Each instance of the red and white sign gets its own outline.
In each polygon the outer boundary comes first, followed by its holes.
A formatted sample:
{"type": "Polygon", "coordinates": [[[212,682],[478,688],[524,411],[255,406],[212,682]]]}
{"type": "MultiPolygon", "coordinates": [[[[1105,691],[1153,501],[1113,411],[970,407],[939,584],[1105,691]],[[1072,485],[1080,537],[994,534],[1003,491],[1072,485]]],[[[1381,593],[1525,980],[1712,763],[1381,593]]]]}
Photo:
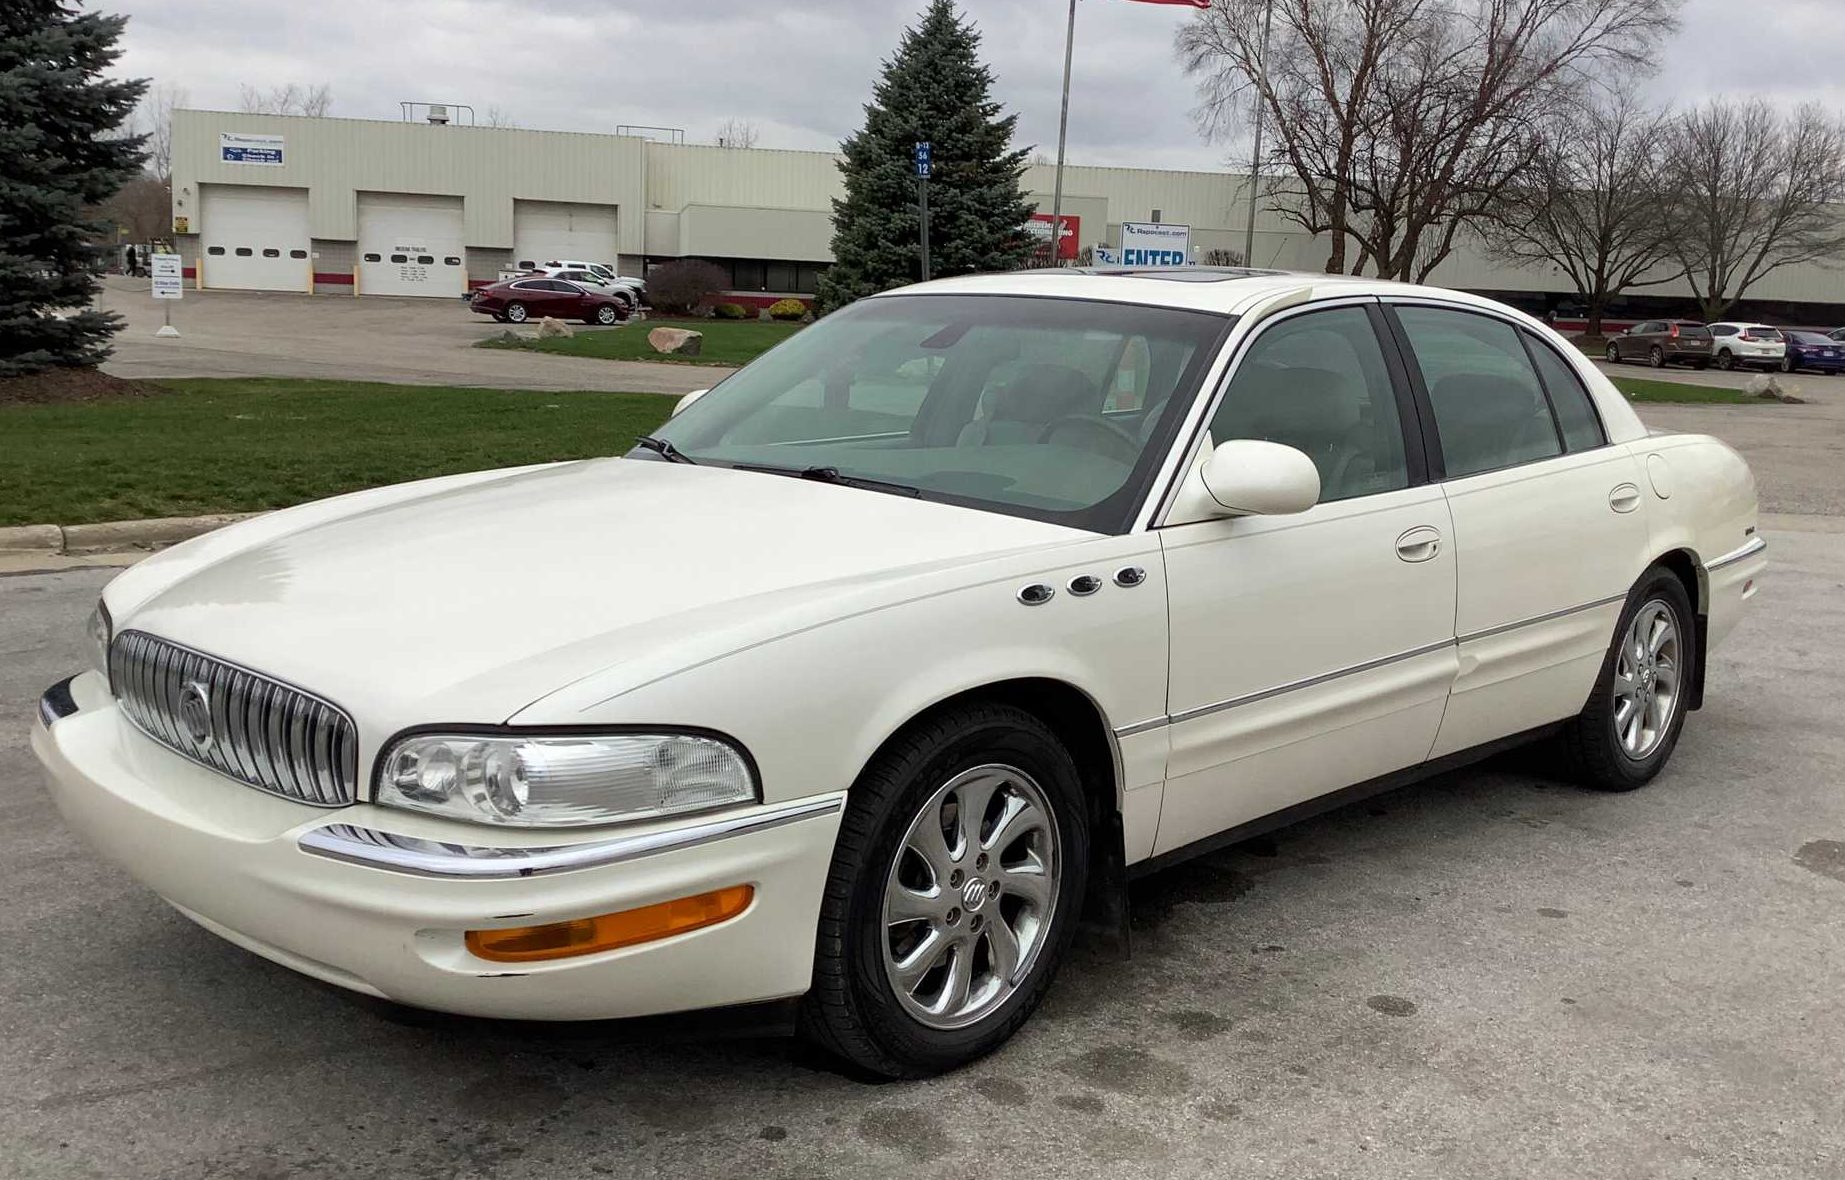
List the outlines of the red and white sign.
{"type": "MultiPolygon", "coordinates": [[[[1056,258],[1061,261],[1073,261],[1077,258],[1080,227],[1080,216],[1065,214],[1060,217],[1061,223],[1056,258]]],[[[1025,228],[1041,244],[1050,242],[1054,215],[1046,213],[1032,213],[1025,228]]]]}

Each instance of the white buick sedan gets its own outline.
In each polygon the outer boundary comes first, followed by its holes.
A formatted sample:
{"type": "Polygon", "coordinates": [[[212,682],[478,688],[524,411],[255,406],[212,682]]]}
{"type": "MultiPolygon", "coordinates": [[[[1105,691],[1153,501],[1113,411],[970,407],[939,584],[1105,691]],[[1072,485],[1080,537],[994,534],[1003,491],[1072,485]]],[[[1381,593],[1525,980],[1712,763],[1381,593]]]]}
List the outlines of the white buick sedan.
{"type": "Polygon", "coordinates": [[[1085,911],[1121,919],[1130,876],[1521,741],[1550,738],[1587,787],[1627,791],[1658,775],[1703,693],[1707,650],[1733,628],[1765,569],[1752,473],[1712,438],[1648,433],[1612,384],[1542,323],[1459,292],[1316,275],[1193,270],[1028,273],[937,282],[869,298],[828,317],[700,396],[627,456],[455,476],[362,492],[253,519],[150,558],[112,581],[95,611],[92,667],[46,692],[32,740],[66,820],[89,841],[206,929],[303,974],[402,1004],[491,1016],[573,1021],[795,999],[805,1035],[860,1068],[916,1076],[962,1064],[1004,1042],[1040,1003],[1085,911]]]}

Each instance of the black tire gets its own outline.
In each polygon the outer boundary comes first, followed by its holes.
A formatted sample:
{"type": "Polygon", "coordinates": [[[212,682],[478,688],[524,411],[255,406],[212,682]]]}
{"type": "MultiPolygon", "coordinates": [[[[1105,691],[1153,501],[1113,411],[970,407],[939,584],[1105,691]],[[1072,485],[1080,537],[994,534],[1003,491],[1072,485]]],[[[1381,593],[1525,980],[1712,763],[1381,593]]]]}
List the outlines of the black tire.
{"type": "Polygon", "coordinates": [[[1653,780],[1669,759],[1682,730],[1699,659],[1694,612],[1682,582],[1671,571],[1655,565],[1630,592],[1591,695],[1583,710],[1567,723],[1558,740],[1570,773],[1583,785],[1600,790],[1619,792],[1634,790],[1653,780]],[[1641,758],[1632,757],[1621,743],[1616,724],[1615,678],[1621,645],[1636,615],[1656,601],[1670,610],[1678,634],[1677,689],[1668,722],[1655,746],[1641,758]]]}
{"type": "Polygon", "coordinates": [[[492,312],[492,317],[495,322],[503,323],[508,322],[506,314],[503,312],[492,312]]]}
{"type": "Polygon", "coordinates": [[[1086,885],[1089,831],[1088,810],[1075,763],[1053,733],[1033,715],[1011,706],[988,704],[954,710],[915,726],[883,749],[851,788],[822,902],[812,989],[803,1001],[799,1027],[805,1039],[860,1070],[884,1078],[924,1078],[971,1062],[1000,1046],[1027,1020],[1044,996],[1075,932],[1086,885]],[[941,787],[962,771],[993,763],[1014,767],[1032,777],[1042,793],[1058,835],[1061,876],[1048,932],[1024,978],[1003,1002],[976,1022],[954,1030],[929,1027],[903,1009],[885,973],[884,890],[911,824],[941,787]]]}
{"type": "Polygon", "coordinates": [[[1783,373],[1791,374],[1797,371],[1797,366],[1793,358],[1784,356],[1779,367],[1783,373]]]}
{"type": "Polygon", "coordinates": [[[1665,367],[1666,362],[1663,350],[1657,346],[1653,346],[1649,353],[1648,360],[1651,367],[1657,369],[1665,367]]]}
{"type": "Polygon", "coordinates": [[[612,304],[602,304],[597,307],[591,321],[606,326],[613,326],[620,317],[616,307],[612,304]]]}
{"type": "Polygon", "coordinates": [[[514,323],[523,323],[527,321],[529,314],[528,310],[524,304],[519,302],[513,302],[507,305],[504,315],[507,320],[514,323]]]}
{"type": "Polygon", "coordinates": [[[1732,353],[1727,350],[1723,350],[1718,353],[1716,360],[1716,364],[1719,369],[1726,372],[1734,370],[1736,362],[1732,353]]]}
{"type": "Polygon", "coordinates": [[[1607,363],[1614,364],[1621,363],[1621,358],[1617,345],[1611,342],[1607,347],[1606,356],[1607,363]]]}

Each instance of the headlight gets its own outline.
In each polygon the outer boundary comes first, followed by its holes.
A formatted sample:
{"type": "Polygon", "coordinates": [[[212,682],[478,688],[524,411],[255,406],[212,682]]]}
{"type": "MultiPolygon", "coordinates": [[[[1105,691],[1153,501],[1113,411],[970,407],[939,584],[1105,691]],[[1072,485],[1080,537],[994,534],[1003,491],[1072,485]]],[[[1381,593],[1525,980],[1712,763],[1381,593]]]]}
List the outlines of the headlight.
{"type": "Polygon", "coordinates": [[[754,801],[758,797],[752,767],[739,749],[718,738],[693,734],[533,735],[437,735],[408,737],[391,748],[384,759],[376,794],[377,803],[430,812],[468,821],[532,827],[583,826],[658,818],[754,801]]]}
{"type": "Polygon", "coordinates": [[[85,654],[88,667],[100,673],[106,680],[109,676],[109,648],[112,631],[112,623],[106,606],[99,598],[85,625],[85,654]]]}

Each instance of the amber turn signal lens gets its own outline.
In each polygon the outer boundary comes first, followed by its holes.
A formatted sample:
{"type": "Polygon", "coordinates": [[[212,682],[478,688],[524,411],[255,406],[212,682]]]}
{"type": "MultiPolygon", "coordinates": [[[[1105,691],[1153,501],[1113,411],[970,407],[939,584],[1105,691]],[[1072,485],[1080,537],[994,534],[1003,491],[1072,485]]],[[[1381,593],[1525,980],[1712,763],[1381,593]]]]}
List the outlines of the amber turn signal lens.
{"type": "Polygon", "coordinates": [[[533,962],[590,954],[648,942],[707,927],[731,919],[747,909],[754,895],[753,885],[738,885],[712,892],[607,915],[537,926],[466,931],[465,942],[469,952],[483,959],[502,962],[533,962]]]}

